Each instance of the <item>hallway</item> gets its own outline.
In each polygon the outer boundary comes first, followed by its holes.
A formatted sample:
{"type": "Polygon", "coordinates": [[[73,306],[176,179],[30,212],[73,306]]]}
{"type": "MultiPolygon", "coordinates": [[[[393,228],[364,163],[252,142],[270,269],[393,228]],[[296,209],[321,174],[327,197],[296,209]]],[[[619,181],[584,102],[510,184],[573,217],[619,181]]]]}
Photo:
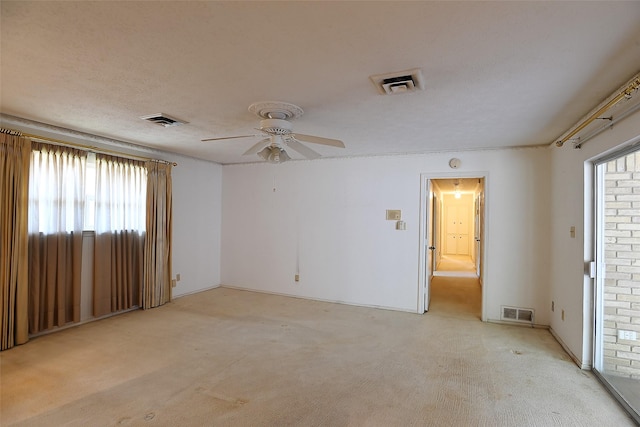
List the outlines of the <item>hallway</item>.
{"type": "Polygon", "coordinates": [[[434,276],[472,277],[477,277],[476,272],[476,267],[470,256],[466,255],[443,255],[441,259],[438,263],[434,272],[434,276]]]}

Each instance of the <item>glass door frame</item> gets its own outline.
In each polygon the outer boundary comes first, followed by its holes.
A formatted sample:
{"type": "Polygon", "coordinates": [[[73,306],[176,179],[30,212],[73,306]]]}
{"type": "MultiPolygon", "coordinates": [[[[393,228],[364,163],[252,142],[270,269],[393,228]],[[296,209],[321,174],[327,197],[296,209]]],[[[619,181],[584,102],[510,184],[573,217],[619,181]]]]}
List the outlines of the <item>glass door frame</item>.
{"type": "Polygon", "coordinates": [[[605,387],[633,418],[640,425],[640,413],[637,408],[633,408],[617,388],[607,380],[604,374],[604,294],[606,265],[605,260],[605,195],[605,169],[608,162],[615,160],[640,151],[640,145],[634,144],[595,159],[592,163],[593,167],[593,201],[594,262],[591,267],[593,282],[593,337],[592,372],[605,387]]]}

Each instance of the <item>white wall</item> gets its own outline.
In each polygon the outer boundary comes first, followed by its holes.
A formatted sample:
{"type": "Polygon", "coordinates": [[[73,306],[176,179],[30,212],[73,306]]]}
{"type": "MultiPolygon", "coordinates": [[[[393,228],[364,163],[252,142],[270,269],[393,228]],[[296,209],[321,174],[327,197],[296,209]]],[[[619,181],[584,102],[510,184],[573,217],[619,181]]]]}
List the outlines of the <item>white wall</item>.
{"type": "Polygon", "coordinates": [[[455,156],[463,160],[459,173],[478,172],[478,176],[486,175],[487,221],[485,293],[487,297],[485,312],[488,320],[499,320],[501,304],[536,309],[536,324],[549,324],[548,255],[549,197],[549,149],[494,150],[420,155],[338,159],[291,162],[278,165],[264,164],[223,166],[222,223],[222,284],[249,289],[360,305],[377,306],[416,312],[418,307],[418,292],[420,173],[449,174],[448,160],[455,156]],[[395,231],[395,222],[385,220],[385,209],[400,209],[407,224],[407,231],[395,231]],[[300,282],[294,282],[297,262],[300,270],[300,282]]]}
{"type": "Polygon", "coordinates": [[[580,150],[574,149],[569,142],[563,148],[552,147],[551,164],[552,184],[551,201],[550,290],[552,299],[555,303],[555,310],[551,315],[551,326],[553,331],[582,366],[587,367],[592,364],[592,281],[585,273],[585,263],[593,260],[592,241],[593,237],[592,198],[593,190],[588,175],[592,170],[590,159],[594,159],[640,136],[640,112],[637,112],[596,137],[586,142],[580,150]],[[576,238],[570,238],[570,226],[576,226],[576,238]],[[561,319],[561,311],[565,310],[565,320],[561,319]]]}
{"type": "Polygon", "coordinates": [[[222,214],[221,200],[222,188],[222,166],[218,164],[186,157],[175,156],[174,159],[179,165],[172,170],[173,194],[173,260],[172,271],[173,275],[180,274],[181,278],[171,294],[176,297],[220,285],[221,222],[222,214]]]}

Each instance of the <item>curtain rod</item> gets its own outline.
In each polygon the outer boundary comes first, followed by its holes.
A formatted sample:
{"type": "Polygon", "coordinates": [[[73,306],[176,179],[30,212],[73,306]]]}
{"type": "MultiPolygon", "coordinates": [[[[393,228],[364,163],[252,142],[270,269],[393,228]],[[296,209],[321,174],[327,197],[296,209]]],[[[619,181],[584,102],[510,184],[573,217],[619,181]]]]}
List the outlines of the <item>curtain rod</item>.
{"type": "Polygon", "coordinates": [[[52,143],[58,145],[67,146],[85,149],[90,152],[97,152],[105,154],[113,154],[127,158],[130,158],[140,160],[154,161],[163,163],[170,164],[174,167],[178,165],[176,162],[171,162],[163,160],[134,155],[127,154],[113,150],[87,145],[75,143],[27,133],[11,129],[4,128],[0,128],[0,133],[8,134],[16,136],[22,136],[34,140],[52,143]]]}
{"type": "Polygon", "coordinates": [[[600,116],[611,108],[623,99],[630,99],[633,95],[640,87],[640,73],[634,77],[621,88],[617,94],[611,95],[609,100],[599,107],[595,112],[591,113],[586,117],[584,118],[562,137],[557,141],[548,145],[554,144],[558,147],[562,147],[565,142],[566,142],[581,131],[600,116]]]}

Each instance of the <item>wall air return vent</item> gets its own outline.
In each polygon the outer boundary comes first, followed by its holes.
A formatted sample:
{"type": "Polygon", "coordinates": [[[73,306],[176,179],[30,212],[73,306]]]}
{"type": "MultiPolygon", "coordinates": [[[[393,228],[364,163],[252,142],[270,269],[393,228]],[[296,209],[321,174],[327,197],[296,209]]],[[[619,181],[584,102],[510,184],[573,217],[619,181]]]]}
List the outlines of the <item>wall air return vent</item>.
{"type": "Polygon", "coordinates": [[[396,94],[410,92],[418,90],[424,90],[424,82],[421,69],[413,69],[404,71],[370,76],[371,80],[381,94],[396,94]]]}
{"type": "Polygon", "coordinates": [[[175,118],[163,113],[157,113],[149,115],[140,117],[142,119],[164,127],[170,127],[177,126],[188,123],[188,122],[183,121],[175,118]]]}
{"type": "Polygon", "coordinates": [[[502,306],[501,320],[516,322],[528,323],[533,324],[534,318],[534,310],[525,308],[502,306]]]}

